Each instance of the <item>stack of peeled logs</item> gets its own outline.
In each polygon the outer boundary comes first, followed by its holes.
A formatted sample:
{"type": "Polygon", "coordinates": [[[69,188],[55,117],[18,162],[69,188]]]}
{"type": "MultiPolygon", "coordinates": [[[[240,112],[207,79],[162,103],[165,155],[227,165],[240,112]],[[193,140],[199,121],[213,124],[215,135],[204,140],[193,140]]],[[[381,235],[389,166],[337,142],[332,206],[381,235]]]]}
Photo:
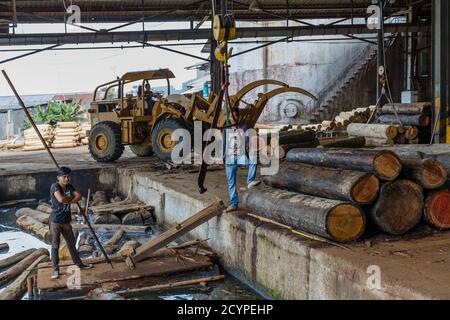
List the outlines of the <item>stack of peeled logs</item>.
{"type": "Polygon", "coordinates": [[[55,138],[53,142],[52,147],[57,148],[68,148],[75,147],[80,145],[80,138],[81,130],[80,126],[78,122],[58,122],[56,126],[55,133],[55,138]]]}
{"type": "MultiPolygon", "coordinates": [[[[24,131],[24,146],[23,151],[31,151],[44,150],[45,148],[40,139],[34,128],[29,128],[24,131]]],[[[49,147],[51,145],[54,137],[51,125],[45,124],[38,124],[37,127],[42,137],[49,147]]]]}
{"type": "Polygon", "coordinates": [[[292,149],[287,153],[286,162],[281,162],[278,174],[262,176],[263,185],[247,190],[243,196],[243,205],[252,212],[286,225],[339,242],[347,242],[356,240],[362,235],[366,227],[366,220],[383,232],[394,235],[403,235],[417,225],[423,218],[434,226],[441,229],[450,229],[450,194],[447,190],[441,191],[437,197],[435,191],[443,186],[447,178],[447,172],[439,162],[431,159],[423,160],[400,157],[393,152],[384,150],[346,149],[307,149],[292,149]]]}

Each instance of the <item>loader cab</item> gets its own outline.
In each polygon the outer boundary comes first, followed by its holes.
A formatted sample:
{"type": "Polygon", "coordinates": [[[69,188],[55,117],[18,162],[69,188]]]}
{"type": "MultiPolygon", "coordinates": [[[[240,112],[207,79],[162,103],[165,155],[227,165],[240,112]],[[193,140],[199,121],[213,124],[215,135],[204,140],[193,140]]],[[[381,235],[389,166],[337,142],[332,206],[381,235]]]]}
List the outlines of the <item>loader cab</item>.
{"type": "Polygon", "coordinates": [[[90,112],[93,125],[102,121],[112,121],[119,123],[121,118],[129,118],[140,121],[151,121],[152,111],[156,105],[163,97],[163,95],[151,89],[157,83],[163,80],[167,86],[166,94],[170,95],[170,79],[175,77],[173,73],[168,69],[160,69],[145,71],[129,72],[117,79],[100,85],[94,89],[94,98],[91,104],[90,112]],[[146,90],[149,86],[150,90],[146,90]]]}

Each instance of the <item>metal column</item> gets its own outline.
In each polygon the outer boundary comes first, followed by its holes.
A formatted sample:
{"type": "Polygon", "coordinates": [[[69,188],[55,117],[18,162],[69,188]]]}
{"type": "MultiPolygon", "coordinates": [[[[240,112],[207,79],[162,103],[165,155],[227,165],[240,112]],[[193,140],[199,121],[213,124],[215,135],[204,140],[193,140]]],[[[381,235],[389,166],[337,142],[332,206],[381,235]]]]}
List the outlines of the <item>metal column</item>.
{"type": "Polygon", "coordinates": [[[450,63],[449,59],[450,53],[450,1],[446,0],[433,0],[433,62],[433,86],[434,108],[434,120],[436,124],[435,128],[436,130],[434,143],[450,143],[449,113],[450,109],[450,63]]]}
{"type": "Polygon", "coordinates": [[[377,96],[378,106],[382,106],[383,102],[381,98],[382,92],[382,86],[380,82],[380,78],[379,71],[381,66],[385,67],[384,54],[384,19],[383,8],[384,0],[378,0],[378,5],[380,8],[380,28],[378,31],[378,43],[377,64],[378,68],[377,69],[377,96]]]}

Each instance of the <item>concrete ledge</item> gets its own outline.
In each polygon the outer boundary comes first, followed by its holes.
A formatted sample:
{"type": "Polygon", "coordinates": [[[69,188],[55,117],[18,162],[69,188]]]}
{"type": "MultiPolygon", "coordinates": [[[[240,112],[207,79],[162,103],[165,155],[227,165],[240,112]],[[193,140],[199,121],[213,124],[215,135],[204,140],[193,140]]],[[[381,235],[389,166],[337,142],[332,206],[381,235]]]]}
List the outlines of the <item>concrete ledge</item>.
{"type": "MultiPolygon", "coordinates": [[[[400,241],[393,243],[381,243],[367,249],[362,243],[347,245],[352,251],[314,241],[295,235],[288,229],[253,218],[242,211],[222,215],[191,231],[189,237],[203,239],[209,238],[208,245],[218,254],[222,264],[229,272],[267,297],[278,299],[441,299],[450,298],[450,275],[446,271],[445,264],[428,264],[426,256],[421,256],[421,251],[427,246],[431,252],[435,246],[448,246],[450,242],[450,233],[444,233],[418,240],[415,246],[409,241],[400,241]],[[370,265],[379,267],[381,274],[381,287],[373,288],[368,284],[371,280],[372,273],[367,271],[370,265]],[[391,255],[390,251],[401,251],[409,250],[418,256],[410,258],[400,255],[391,255]],[[417,262],[412,262],[412,258],[417,258],[417,262]],[[424,270],[428,271],[425,277],[424,270]]],[[[160,175],[153,173],[136,173],[132,175],[122,168],[118,172],[119,190],[126,194],[130,182],[133,187],[131,192],[141,200],[155,207],[158,223],[172,226],[204,208],[220,196],[227,200],[226,187],[214,181],[225,181],[223,176],[211,178],[212,174],[207,178],[213,180],[214,187],[206,194],[200,195],[196,190],[195,175],[190,174],[160,175]]]]}

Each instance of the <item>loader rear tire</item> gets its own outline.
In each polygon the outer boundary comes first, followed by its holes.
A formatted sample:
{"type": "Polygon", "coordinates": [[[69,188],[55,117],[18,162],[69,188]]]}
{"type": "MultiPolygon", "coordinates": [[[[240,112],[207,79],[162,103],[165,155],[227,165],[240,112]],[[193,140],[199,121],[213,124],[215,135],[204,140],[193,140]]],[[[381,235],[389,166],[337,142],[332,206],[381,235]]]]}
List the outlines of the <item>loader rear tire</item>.
{"type": "Polygon", "coordinates": [[[152,143],[153,151],[158,158],[164,161],[170,161],[172,157],[171,158],[172,151],[177,144],[176,142],[171,139],[171,135],[175,130],[180,129],[184,129],[189,130],[183,120],[172,118],[166,118],[157,123],[154,128],[152,132],[152,143]]]}
{"type": "Polygon", "coordinates": [[[97,124],[93,127],[90,133],[89,138],[89,143],[88,145],[90,154],[96,161],[101,162],[113,162],[120,158],[124,151],[124,147],[121,141],[121,130],[120,125],[114,122],[110,121],[105,121],[97,124]]]}
{"type": "Polygon", "coordinates": [[[141,145],[129,145],[130,149],[136,156],[141,157],[145,157],[150,156],[153,154],[153,150],[151,145],[143,144],[139,144],[141,145]]]}

